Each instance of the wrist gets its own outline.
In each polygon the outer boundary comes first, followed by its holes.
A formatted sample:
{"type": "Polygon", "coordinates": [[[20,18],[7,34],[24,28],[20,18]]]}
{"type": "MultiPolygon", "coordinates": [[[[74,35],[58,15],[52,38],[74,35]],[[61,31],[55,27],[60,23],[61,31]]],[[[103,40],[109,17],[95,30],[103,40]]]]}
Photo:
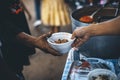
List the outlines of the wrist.
{"type": "Polygon", "coordinates": [[[87,26],[86,30],[87,28],[87,33],[88,33],[90,37],[95,36],[96,36],[96,27],[95,29],[96,25],[97,24],[91,24],[88,26],[87,26]]]}

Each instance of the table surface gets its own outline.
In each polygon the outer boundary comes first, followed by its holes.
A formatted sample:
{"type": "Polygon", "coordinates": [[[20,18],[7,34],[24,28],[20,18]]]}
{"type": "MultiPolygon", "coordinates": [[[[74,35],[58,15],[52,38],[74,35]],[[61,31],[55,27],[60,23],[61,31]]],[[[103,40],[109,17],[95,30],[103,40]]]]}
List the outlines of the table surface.
{"type": "MultiPolygon", "coordinates": [[[[67,60],[66,58],[66,63],[64,69],[61,80],[67,80],[71,67],[73,62],[80,59],[79,54],[78,52],[74,51],[73,47],[69,52],[68,55],[67,60]]],[[[114,73],[115,71],[115,66],[112,64],[109,65],[114,68],[112,70],[114,73]]],[[[113,61],[113,60],[109,59],[106,59],[107,62],[108,60],[111,64],[113,61]]],[[[86,80],[88,79],[84,77],[80,77],[83,79],[81,80],[86,80]]],[[[114,58],[114,63],[117,63],[117,59],[115,59],[114,58]]],[[[116,70],[118,70],[120,72],[120,69],[118,66],[116,70]],[[118,69],[118,68],[119,68],[119,69],[118,69]]],[[[82,55],[81,55],[80,54],[81,58],[86,57],[82,55]]]]}

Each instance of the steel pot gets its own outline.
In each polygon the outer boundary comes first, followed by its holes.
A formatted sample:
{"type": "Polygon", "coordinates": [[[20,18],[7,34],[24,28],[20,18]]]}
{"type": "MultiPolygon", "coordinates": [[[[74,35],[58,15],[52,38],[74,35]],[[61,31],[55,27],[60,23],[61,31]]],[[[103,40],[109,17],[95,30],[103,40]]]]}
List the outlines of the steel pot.
{"type": "MultiPolygon", "coordinates": [[[[89,40],[79,48],[80,52],[81,53],[86,56],[103,58],[115,58],[115,59],[119,57],[120,55],[120,36],[99,36],[95,37],[90,38],[90,40],[89,40]]],[[[83,27],[88,25],[92,23],[84,23],[79,21],[79,18],[84,15],[89,15],[93,13],[97,8],[98,10],[98,7],[94,6],[92,7],[85,7],[77,10],[73,12],[71,16],[72,24],[72,31],[73,29],[73,32],[76,27],[80,27],[84,26],[83,27]]],[[[96,14],[94,18],[95,18],[96,22],[99,18],[99,17],[107,15],[107,18],[112,17],[116,17],[114,16],[115,10],[115,9],[108,8],[112,10],[108,10],[104,9],[96,14]]],[[[109,20],[107,19],[103,18],[105,19],[103,20],[109,20]]],[[[101,19],[101,21],[99,20],[101,23],[102,21],[101,19]]]]}

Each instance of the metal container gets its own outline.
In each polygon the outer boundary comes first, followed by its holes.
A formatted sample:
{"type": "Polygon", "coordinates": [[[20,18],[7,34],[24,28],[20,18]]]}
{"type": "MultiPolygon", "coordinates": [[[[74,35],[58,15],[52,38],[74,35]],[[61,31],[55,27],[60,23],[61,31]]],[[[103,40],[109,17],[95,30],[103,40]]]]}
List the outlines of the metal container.
{"type": "MultiPolygon", "coordinates": [[[[82,54],[89,57],[89,56],[92,57],[107,58],[107,59],[110,58],[118,58],[120,55],[120,36],[99,36],[95,37],[90,38],[90,40],[89,40],[79,48],[81,53],[82,54]]],[[[75,28],[78,27],[86,26],[90,24],[91,23],[84,23],[79,21],[79,18],[84,15],[89,15],[93,13],[94,11],[98,9],[98,7],[94,6],[96,7],[92,6],[94,7],[85,7],[77,10],[73,12],[71,16],[72,24],[72,30],[74,31],[75,28]]],[[[116,11],[116,9],[110,8],[106,8],[108,9],[104,9],[97,13],[94,18],[95,18],[95,21],[99,20],[100,22],[99,17],[104,16],[108,17],[105,19],[104,17],[104,20],[108,20],[107,18],[111,17],[109,18],[117,17],[115,16],[114,15],[116,11]]]]}

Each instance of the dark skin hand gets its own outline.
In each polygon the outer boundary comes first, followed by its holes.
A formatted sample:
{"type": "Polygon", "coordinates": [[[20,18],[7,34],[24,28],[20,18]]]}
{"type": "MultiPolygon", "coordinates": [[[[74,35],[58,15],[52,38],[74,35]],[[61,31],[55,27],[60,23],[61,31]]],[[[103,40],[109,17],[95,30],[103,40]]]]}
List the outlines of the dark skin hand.
{"type": "Polygon", "coordinates": [[[49,53],[55,56],[61,56],[61,54],[52,48],[50,46],[47,41],[47,38],[51,36],[52,33],[50,33],[44,34],[38,37],[32,36],[23,32],[22,32],[17,35],[17,39],[24,44],[30,47],[33,47],[38,48],[44,51],[45,52],[49,53]]]}
{"type": "Polygon", "coordinates": [[[35,40],[37,44],[36,44],[38,48],[39,48],[45,52],[49,53],[55,56],[60,56],[61,54],[57,52],[57,51],[50,47],[47,41],[47,38],[51,36],[51,33],[47,33],[49,34],[44,34],[39,37],[35,40]],[[39,44],[41,45],[38,45],[39,44]]]}

